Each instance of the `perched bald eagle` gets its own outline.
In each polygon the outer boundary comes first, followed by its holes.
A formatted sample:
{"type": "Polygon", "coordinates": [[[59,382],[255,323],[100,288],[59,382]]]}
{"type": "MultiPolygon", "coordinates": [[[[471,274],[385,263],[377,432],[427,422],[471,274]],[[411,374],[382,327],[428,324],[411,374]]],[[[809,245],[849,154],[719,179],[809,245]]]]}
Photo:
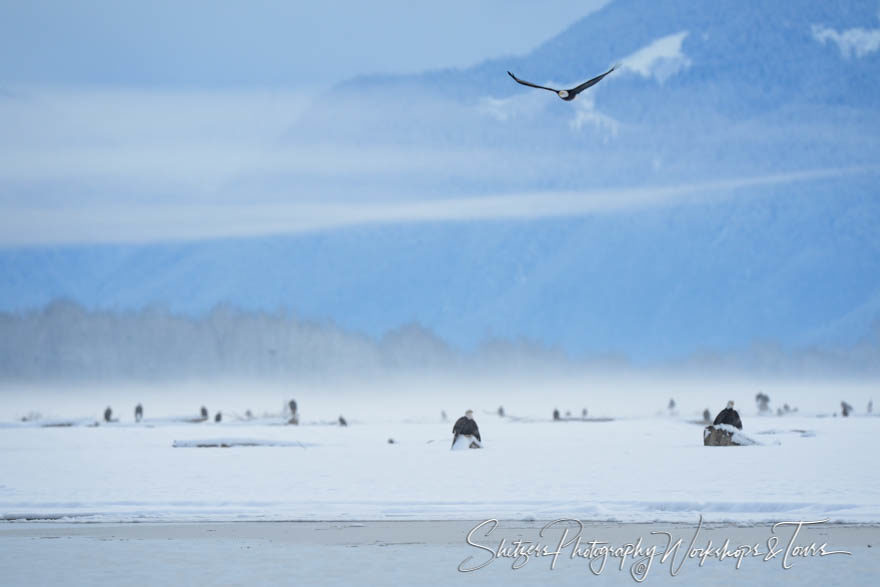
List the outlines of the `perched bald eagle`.
{"type": "Polygon", "coordinates": [[[467,410],[464,416],[460,417],[455,423],[453,429],[454,438],[451,446],[455,447],[456,442],[460,436],[475,437],[479,443],[481,442],[481,438],[478,426],[477,425],[473,418],[473,410],[467,410]]]}
{"type": "Polygon", "coordinates": [[[578,94],[602,80],[606,76],[616,69],[615,65],[610,70],[575,87],[567,90],[559,90],[539,85],[517,78],[511,71],[506,72],[518,83],[527,86],[539,89],[543,89],[554,92],[564,101],[571,101],[575,99],[578,94]]]}
{"type": "Polygon", "coordinates": [[[479,429],[473,418],[473,410],[468,410],[465,415],[458,419],[454,425],[453,429],[453,433],[457,435],[470,435],[474,436],[479,440],[481,440],[479,429]]]}
{"type": "Polygon", "coordinates": [[[720,411],[714,420],[713,425],[726,424],[731,425],[741,430],[742,428],[742,423],[738,412],[733,408],[734,404],[734,401],[729,401],[726,408],[720,411]]]}

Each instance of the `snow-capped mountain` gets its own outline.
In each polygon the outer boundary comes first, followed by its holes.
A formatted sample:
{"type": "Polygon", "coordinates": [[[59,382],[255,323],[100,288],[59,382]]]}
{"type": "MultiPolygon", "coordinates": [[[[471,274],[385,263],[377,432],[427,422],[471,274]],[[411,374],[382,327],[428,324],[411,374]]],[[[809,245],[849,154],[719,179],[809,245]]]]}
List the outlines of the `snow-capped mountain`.
{"type": "MultiPolygon", "coordinates": [[[[340,85],[319,101],[286,135],[287,144],[333,143],[365,149],[392,145],[410,152],[415,149],[465,151],[480,168],[459,164],[424,170],[417,176],[397,175],[390,181],[368,176],[362,186],[380,192],[400,189],[465,195],[503,190],[544,189],[580,189],[613,185],[650,185],[802,169],[876,165],[880,93],[880,7],[873,1],[768,3],[757,1],[652,2],[647,0],[617,0],[576,23],[528,55],[491,60],[465,70],[433,71],[418,75],[362,77],[340,85]],[[539,84],[568,88],[614,65],[619,69],[571,103],[560,102],[551,93],[517,86],[504,72],[508,70],[539,84]],[[479,171],[491,169],[491,179],[479,171]]],[[[351,188],[349,178],[330,183],[340,192],[351,188]]]]}

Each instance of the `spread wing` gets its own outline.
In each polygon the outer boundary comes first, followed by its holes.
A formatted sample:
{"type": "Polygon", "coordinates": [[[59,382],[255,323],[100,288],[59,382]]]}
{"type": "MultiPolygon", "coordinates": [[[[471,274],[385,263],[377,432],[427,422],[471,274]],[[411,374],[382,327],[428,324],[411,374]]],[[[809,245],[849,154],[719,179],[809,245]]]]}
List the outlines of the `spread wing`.
{"type": "Polygon", "coordinates": [[[535,88],[548,90],[553,92],[557,92],[557,90],[548,87],[542,86],[526,81],[522,80],[518,78],[513,74],[509,71],[506,72],[518,83],[527,86],[535,88]]]}
{"type": "Polygon", "coordinates": [[[596,84],[613,71],[615,70],[616,66],[613,66],[610,70],[579,85],[574,88],[567,90],[569,95],[572,98],[584,90],[596,84]]]}

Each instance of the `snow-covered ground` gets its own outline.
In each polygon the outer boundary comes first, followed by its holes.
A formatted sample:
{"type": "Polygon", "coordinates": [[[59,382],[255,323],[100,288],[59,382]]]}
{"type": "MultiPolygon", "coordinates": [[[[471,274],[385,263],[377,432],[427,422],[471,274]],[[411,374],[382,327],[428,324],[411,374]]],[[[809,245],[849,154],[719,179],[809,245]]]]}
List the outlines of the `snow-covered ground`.
{"type": "Polygon", "coordinates": [[[80,521],[355,520],[476,520],[480,519],[549,520],[561,517],[629,522],[710,520],[744,523],[828,518],[833,522],[880,523],[880,473],[875,456],[880,419],[864,414],[874,388],[869,384],[749,382],[652,381],[648,379],[570,379],[554,381],[527,380],[432,381],[399,380],[378,386],[359,383],[286,387],[269,385],[192,385],[51,390],[31,388],[5,389],[0,422],[0,515],[10,520],[41,519],[80,521]],[[715,413],[730,399],[736,400],[747,434],[761,444],[745,447],[704,448],[699,418],[704,407],[715,413]],[[486,446],[483,450],[450,451],[452,422],[468,408],[473,409],[486,446]],[[798,407],[797,415],[758,417],[753,395],[760,389],[770,395],[773,409],[785,403],[798,407]],[[553,408],[579,416],[585,406],[591,417],[611,417],[612,422],[550,421],[553,408]],[[299,402],[302,425],[284,426],[280,408],[293,396],[299,402]],[[44,421],[72,421],[69,427],[40,427],[40,421],[19,422],[30,411],[40,412],[44,421]],[[201,403],[209,406],[211,421],[184,424],[174,419],[196,415],[201,403]],[[121,422],[89,427],[110,404],[121,422]],[[854,417],[835,416],[842,398],[857,408],[854,417]],[[138,400],[144,404],[146,420],[135,425],[131,411],[138,400]],[[200,441],[246,446],[199,448],[200,441]],[[254,421],[237,420],[248,408],[258,417],[254,421]],[[676,398],[676,414],[666,410],[670,396],[676,398]],[[350,422],[347,428],[335,424],[340,413],[350,422]],[[213,423],[214,412],[223,409],[223,423],[213,423]],[[441,421],[440,410],[446,410],[450,421],[441,421]],[[503,404],[508,417],[494,413],[503,404]]]}

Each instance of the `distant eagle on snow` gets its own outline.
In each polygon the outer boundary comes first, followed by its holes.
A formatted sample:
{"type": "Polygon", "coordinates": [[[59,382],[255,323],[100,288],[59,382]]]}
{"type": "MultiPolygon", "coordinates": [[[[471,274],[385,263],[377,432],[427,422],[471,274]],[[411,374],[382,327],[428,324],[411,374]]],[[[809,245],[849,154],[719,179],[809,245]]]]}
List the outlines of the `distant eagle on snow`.
{"type": "Polygon", "coordinates": [[[564,101],[571,101],[575,99],[579,93],[596,84],[613,71],[615,70],[616,65],[606,72],[583,83],[573,88],[566,90],[559,90],[539,85],[517,78],[514,74],[509,71],[507,72],[517,83],[534,88],[543,89],[554,92],[564,101]]]}

